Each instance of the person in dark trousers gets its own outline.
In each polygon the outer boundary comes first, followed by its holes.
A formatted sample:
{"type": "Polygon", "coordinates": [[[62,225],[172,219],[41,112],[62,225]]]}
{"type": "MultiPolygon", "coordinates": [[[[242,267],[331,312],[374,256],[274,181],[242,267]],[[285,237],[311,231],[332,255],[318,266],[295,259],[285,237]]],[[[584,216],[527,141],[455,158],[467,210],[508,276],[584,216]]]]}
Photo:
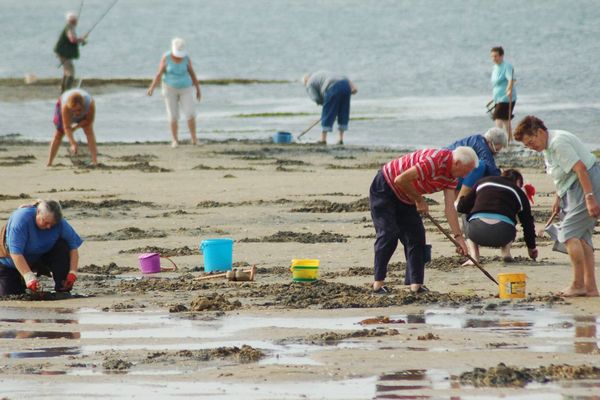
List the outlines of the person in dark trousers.
{"type": "Polygon", "coordinates": [[[338,145],[344,145],[344,133],[348,130],[348,126],[350,113],[350,103],[351,95],[357,94],[357,88],[352,81],[343,76],[337,76],[323,71],[319,71],[310,75],[304,75],[303,80],[305,86],[309,97],[319,105],[323,105],[321,121],[322,132],[320,144],[327,144],[327,134],[333,130],[333,125],[336,119],[338,124],[339,136],[338,145]]]}
{"type": "Polygon", "coordinates": [[[410,291],[419,293],[429,291],[424,285],[424,276],[425,230],[420,214],[428,214],[428,206],[423,195],[440,191],[444,192],[446,218],[455,238],[459,245],[458,252],[464,254],[468,251],[461,231],[454,203],[458,178],[466,176],[478,164],[478,157],[471,147],[459,147],[452,151],[445,149],[431,149],[419,150],[387,163],[377,174],[372,183],[369,197],[371,214],[376,232],[374,267],[375,270],[373,288],[374,293],[388,293],[389,289],[384,285],[388,264],[396,249],[399,241],[403,244],[406,261],[405,285],[410,285],[410,291]]]}
{"type": "Polygon", "coordinates": [[[74,13],[70,12],[66,14],[67,23],[62,31],[56,44],[54,50],[60,62],[63,69],[63,77],[61,83],[61,94],[72,87],[75,77],[75,69],[73,61],[74,60],[79,58],[79,45],[86,42],[87,35],[78,38],[75,30],[78,20],[78,16],[74,13]]]}
{"type": "Polygon", "coordinates": [[[1,240],[0,251],[0,296],[24,294],[26,289],[36,292],[42,289],[37,278],[41,275],[51,276],[55,283],[54,287],[56,291],[67,292],[71,290],[77,278],[77,271],[79,258],[78,249],[83,242],[69,223],[63,218],[60,203],[53,200],[41,200],[34,204],[22,206],[11,214],[7,224],[3,226],[0,235],[1,240]]]}
{"type": "Polygon", "coordinates": [[[510,252],[510,244],[515,240],[517,218],[523,227],[524,238],[531,258],[536,260],[538,253],[536,247],[534,219],[532,215],[528,197],[523,188],[523,177],[519,171],[514,169],[507,169],[499,176],[486,177],[478,181],[469,193],[458,200],[457,211],[464,214],[464,231],[468,241],[470,255],[479,262],[479,246],[501,248],[504,261],[513,261],[510,252]]]}

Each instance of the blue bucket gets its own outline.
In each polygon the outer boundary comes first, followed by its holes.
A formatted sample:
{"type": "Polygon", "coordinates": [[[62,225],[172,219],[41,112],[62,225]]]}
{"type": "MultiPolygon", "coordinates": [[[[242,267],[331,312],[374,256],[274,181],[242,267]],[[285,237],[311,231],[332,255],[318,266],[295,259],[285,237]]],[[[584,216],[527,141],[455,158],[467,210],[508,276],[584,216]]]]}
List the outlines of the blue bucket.
{"type": "Polygon", "coordinates": [[[224,238],[222,239],[211,239],[203,240],[200,245],[200,253],[203,254],[204,262],[204,272],[223,271],[228,271],[232,269],[233,239],[224,238]]]}
{"type": "Polygon", "coordinates": [[[272,138],[274,143],[284,144],[291,143],[293,138],[291,133],[287,132],[281,132],[281,131],[274,134],[272,138]]]}

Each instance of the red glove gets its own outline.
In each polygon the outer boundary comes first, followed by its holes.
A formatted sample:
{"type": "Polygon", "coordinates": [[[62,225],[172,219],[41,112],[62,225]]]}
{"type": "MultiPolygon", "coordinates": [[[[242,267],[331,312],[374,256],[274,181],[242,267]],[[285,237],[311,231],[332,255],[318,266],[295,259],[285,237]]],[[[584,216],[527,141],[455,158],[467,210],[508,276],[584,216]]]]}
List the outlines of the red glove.
{"type": "Polygon", "coordinates": [[[31,290],[32,292],[36,292],[40,290],[41,288],[40,284],[36,276],[33,272],[29,272],[24,275],[24,279],[26,284],[27,289],[31,290]]]}
{"type": "Polygon", "coordinates": [[[77,278],[76,274],[73,272],[69,272],[67,276],[65,281],[63,281],[63,289],[67,291],[69,291],[73,288],[75,281],[76,283],[77,278]]]}

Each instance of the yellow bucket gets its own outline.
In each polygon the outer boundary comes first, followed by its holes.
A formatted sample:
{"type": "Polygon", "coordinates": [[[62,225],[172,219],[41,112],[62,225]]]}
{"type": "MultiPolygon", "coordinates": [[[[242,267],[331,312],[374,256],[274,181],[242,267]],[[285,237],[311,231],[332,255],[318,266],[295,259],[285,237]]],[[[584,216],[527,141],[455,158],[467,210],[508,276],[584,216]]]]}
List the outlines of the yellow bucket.
{"type": "Polygon", "coordinates": [[[527,277],[525,273],[498,273],[499,291],[499,297],[503,299],[524,298],[526,294],[526,283],[527,277]]]}
{"type": "Polygon", "coordinates": [[[318,275],[319,264],[319,260],[315,259],[292,259],[290,271],[293,273],[292,274],[293,281],[298,282],[311,282],[316,280],[318,275]]]}

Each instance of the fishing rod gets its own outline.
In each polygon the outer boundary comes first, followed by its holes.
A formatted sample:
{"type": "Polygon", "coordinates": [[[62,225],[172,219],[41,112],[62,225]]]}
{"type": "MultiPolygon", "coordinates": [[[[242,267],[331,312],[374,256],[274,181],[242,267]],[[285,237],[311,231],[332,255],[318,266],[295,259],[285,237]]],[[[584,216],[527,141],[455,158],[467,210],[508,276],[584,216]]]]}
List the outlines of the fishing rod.
{"type": "Polygon", "coordinates": [[[85,37],[87,37],[95,28],[104,18],[117,3],[120,0],[115,0],[109,7],[102,15],[93,25],[84,36],[85,37]]]}
{"type": "Polygon", "coordinates": [[[79,20],[81,16],[84,4],[84,0],[82,0],[80,4],[79,11],[78,9],[77,19],[79,20]]]}

